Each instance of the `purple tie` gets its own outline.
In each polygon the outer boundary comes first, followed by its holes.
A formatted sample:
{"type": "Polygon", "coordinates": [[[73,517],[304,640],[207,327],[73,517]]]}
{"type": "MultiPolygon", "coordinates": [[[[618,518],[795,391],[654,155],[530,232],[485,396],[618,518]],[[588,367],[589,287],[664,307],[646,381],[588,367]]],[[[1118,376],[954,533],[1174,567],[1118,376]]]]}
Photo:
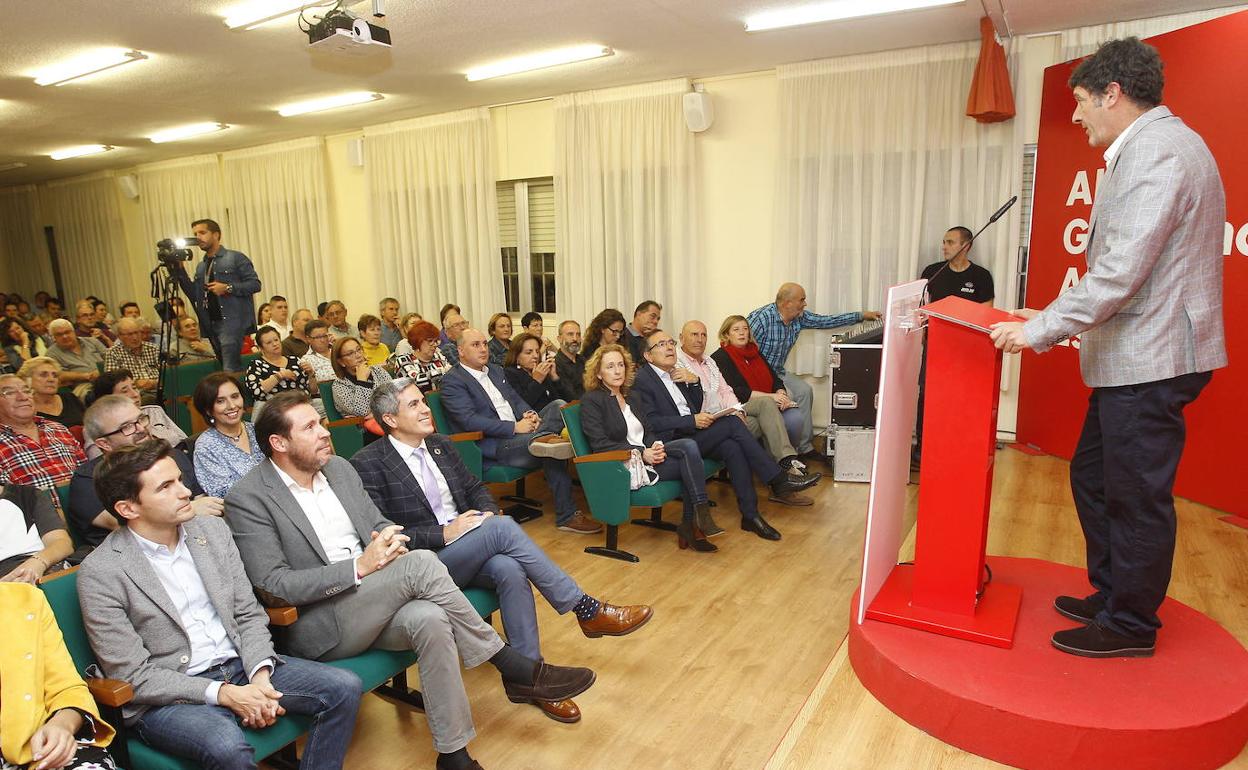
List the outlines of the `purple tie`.
{"type": "Polygon", "coordinates": [[[439,522],[443,522],[443,500],[439,483],[433,469],[433,461],[424,445],[415,450],[422,469],[422,487],[430,507],[435,517],[439,522]]]}

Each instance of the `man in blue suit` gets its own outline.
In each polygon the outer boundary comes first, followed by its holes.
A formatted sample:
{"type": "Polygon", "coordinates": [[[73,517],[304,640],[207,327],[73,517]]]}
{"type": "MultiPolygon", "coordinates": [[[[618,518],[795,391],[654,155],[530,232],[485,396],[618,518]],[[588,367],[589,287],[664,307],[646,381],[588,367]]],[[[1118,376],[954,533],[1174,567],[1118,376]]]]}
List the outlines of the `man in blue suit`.
{"type": "Polygon", "coordinates": [[[216,221],[202,218],[190,224],[200,249],[204,251],[204,260],[197,266],[193,282],[180,263],[175,274],[178,284],[193,304],[203,331],[226,370],[232,372],[242,372],[241,353],[243,336],[256,330],[254,306],[252,296],[261,290],[261,283],[249,258],[244,253],[224,248],[221,244],[221,229],[216,221]]]}
{"type": "Polygon", "coordinates": [[[686,370],[677,370],[676,341],[666,332],[660,329],[651,332],[644,339],[642,361],[638,362],[633,390],[640,395],[648,414],[648,423],[659,439],[665,441],[677,438],[693,438],[704,456],[724,461],[742,514],[741,528],[768,540],[779,540],[781,536],[760,514],[752,479],[754,475],[769,485],[776,496],[782,497],[812,486],[818,479],[810,476],[798,482],[782,469],[750,433],[743,420],[734,413],[718,416],[702,411],[703,393],[698,376],[686,370]]]}
{"type": "Polygon", "coordinates": [[[453,431],[460,432],[481,432],[485,436],[479,444],[486,464],[497,464],[523,468],[535,468],[541,465],[555,501],[557,529],[582,534],[593,534],[601,531],[603,527],[576,509],[571,480],[565,462],[573,456],[571,445],[559,435],[565,427],[560,410],[564,402],[556,399],[546,406],[540,414],[533,410],[509,384],[500,368],[489,364],[489,352],[485,335],[478,330],[465,329],[458,342],[459,362],[444,375],[441,386],[442,400],[453,431]]]}

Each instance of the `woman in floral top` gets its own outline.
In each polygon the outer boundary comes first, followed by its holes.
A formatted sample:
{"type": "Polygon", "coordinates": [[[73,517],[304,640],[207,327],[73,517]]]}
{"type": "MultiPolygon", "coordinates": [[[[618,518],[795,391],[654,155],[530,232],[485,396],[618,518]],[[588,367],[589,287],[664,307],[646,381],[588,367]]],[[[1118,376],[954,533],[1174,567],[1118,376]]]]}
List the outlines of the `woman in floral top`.
{"type": "Polygon", "coordinates": [[[195,443],[193,457],[196,476],[206,494],[217,497],[225,497],[232,485],[263,460],[264,456],[256,441],[256,436],[252,424],[243,420],[244,400],[237,381],[227,373],[216,372],[204,378],[197,386],[192,397],[194,407],[211,427],[199,435],[195,443]]]}
{"type": "Polygon", "coordinates": [[[450,369],[450,365],[442,355],[438,348],[439,341],[439,331],[432,323],[422,320],[413,324],[407,333],[407,340],[413,352],[409,354],[401,354],[390,357],[390,364],[396,377],[405,377],[413,381],[423,393],[437,389],[444,374],[450,369]]]}
{"type": "Polygon", "coordinates": [[[255,403],[253,421],[258,417],[263,405],[272,395],[287,390],[303,390],[313,396],[317,395],[317,384],[310,364],[301,364],[297,358],[281,354],[281,333],[269,325],[257,331],[256,340],[261,350],[261,356],[250,363],[244,379],[244,385],[250,393],[255,403]]]}

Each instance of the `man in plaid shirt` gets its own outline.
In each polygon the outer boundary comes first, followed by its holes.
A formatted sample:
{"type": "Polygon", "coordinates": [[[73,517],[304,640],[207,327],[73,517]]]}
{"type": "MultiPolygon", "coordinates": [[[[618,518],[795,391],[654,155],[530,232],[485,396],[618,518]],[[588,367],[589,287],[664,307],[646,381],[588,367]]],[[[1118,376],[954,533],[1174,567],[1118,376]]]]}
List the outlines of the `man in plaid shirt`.
{"type": "Polygon", "coordinates": [[[69,430],[58,423],[36,416],[32,390],[28,383],[15,375],[2,375],[0,379],[0,485],[17,484],[49,489],[69,481],[76,467],[86,461],[82,448],[69,430]]]}
{"type": "Polygon", "coordinates": [[[812,452],[813,421],[812,416],[813,392],[811,386],[795,374],[785,371],[785,361],[802,328],[828,329],[880,318],[880,313],[876,311],[851,312],[834,315],[819,315],[806,310],[806,293],[802,286],[792,282],[781,285],[777,293],[775,302],[752,311],[747,318],[753,338],[758,346],[760,353],[783,380],[785,390],[796,403],[804,419],[804,425],[797,450],[802,456],[812,452]]]}
{"type": "Polygon", "coordinates": [[[154,404],[158,401],[156,390],[158,382],[160,365],[158,348],[151,343],[144,341],[142,327],[137,320],[130,318],[123,318],[118,324],[119,343],[108,349],[104,357],[105,372],[125,369],[132,373],[135,386],[139,389],[144,404],[154,404]]]}

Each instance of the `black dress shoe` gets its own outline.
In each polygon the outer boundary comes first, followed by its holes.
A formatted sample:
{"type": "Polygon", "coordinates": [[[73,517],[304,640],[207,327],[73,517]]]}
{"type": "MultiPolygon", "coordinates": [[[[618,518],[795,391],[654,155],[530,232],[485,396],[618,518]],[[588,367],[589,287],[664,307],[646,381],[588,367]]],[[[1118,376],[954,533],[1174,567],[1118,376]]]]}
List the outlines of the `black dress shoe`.
{"type": "Polygon", "coordinates": [[[1122,657],[1151,657],[1154,653],[1155,641],[1141,638],[1122,635],[1093,622],[1089,625],[1054,633],[1051,640],[1054,647],[1066,653],[1086,657],[1099,658],[1122,657]]]}
{"type": "Polygon", "coordinates": [[[504,689],[508,699],[514,703],[525,703],[534,700],[554,702],[570,699],[586,691],[595,682],[596,674],[589,668],[556,666],[541,662],[535,675],[535,682],[531,685],[523,684],[504,680],[504,689]]]}
{"type": "Polygon", "coordinates": [[[819,477],[811,476],[806,476],[800,479],[793,477],[786,473],[782,473],[780,476],[770,482],[769,486],[774,494],[779,497],[783,497],[806,489],[814,485],[819,479],[819,477]]]}
{"type": "Polygon", "coordinates": [[[752,518],[742,518],[741,523],[742,530],[753,533],[766,540],[777,541],[781,539],[781,534],[764,520],[760,514],[752,518]]]}
{"type": "Polygon", "coordinates": [[[1057,596],[1054,601],[1054,608],[1060,614],[1070,619],[1086,624],[1093,623],[1097,615],[1105,606],[1105,601],[1096,594],[1083,599],[1069,596],[1057,596]]]}

